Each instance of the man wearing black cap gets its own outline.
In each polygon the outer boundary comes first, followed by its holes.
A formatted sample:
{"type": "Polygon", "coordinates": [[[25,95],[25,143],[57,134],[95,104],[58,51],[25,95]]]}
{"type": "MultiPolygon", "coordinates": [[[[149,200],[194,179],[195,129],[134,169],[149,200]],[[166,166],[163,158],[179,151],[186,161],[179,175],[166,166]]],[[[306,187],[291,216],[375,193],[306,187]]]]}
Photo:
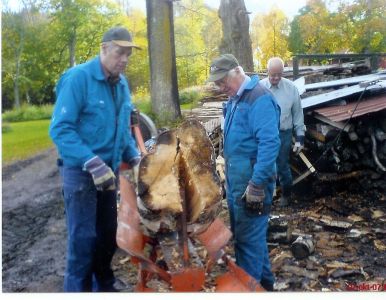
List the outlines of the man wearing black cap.
{"type": "Polygon", "coordinates": [[[114,287],[115,280],[111,267],[111,261],[116,248],[117,210],[116,202],[117,190],[116,176],[120,164],[123,160],[133,167],[138,164],[140,157],[134,140],[129,129],[130,115],[132,108],[128,83],[123,75],[133,48],[138,48],[132,41],[130,33],[124,27],[115,27],[104,33],[99,56],[85,63],[68,70],[61,77],[56,88],[56,102],[50,126],[50,135],[57,147],[59,156],[58,163],[63,182],[63,188],[68,236],[67,255],[67,263],[64,281],[64,292],[78,292],[97,291],[102,292],[117,291],[114,287]]]}
{"type": "Polygon", "coordinates": [[[224,108],[224,154],[226,169],[226,192],[232,232],[234,236],[236,263],[257,280],[266,290],[273,291],[274,278],[271,271],[266,240],[268,221],[276,178],[276,167],[275,162],[280,147],[279,128],[280,109],[272,95],[267,89],[260,84],[257,76],[248,77],[234,56],[230,54],[224,54],[214,60],[210,67],[210,76],[208,81],[213,81],[221,91],[229,96],[229,100],[224,108]]]}

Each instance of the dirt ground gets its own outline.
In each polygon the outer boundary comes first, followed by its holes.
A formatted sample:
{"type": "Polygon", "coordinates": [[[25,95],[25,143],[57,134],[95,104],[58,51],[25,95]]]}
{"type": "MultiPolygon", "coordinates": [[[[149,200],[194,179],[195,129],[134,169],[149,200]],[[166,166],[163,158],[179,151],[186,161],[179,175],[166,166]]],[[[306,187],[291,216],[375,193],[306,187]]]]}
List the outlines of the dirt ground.
{"type": "MultiPolygon", "coordinates": [[[[61,292],[65,265],[66,231],[64,215],[64,208],[61,193],[60,180],[56,160],[56,153],[54,148],[25,161],[20,161],[3,167],[2,174],[2,271],[2,292],[61,292]]],[[[117,278],[119,286],[123,292],[132,292],[136,281],[136,270],[129,262],[129,258],[119,249],[113,259],[113,269],[117,278]]],[[[373,270],[372,278],[384,278],[384,272],[385,254],[380,253],[379,257],[368,263],[366,270],[373,270]]],[[[385,212],[384,197],[382,201],[373,202],[385,212]]],[[[331,285],[330,283],[319,283],[317,290],[322,290],[321,287],[331,285]]],[[[380,228],[386,229],[381,220],[380,228]]],[[[298,291],[306,289],[299,285],[298,291]]],[[[294,290],[289,287],[283,290],[294,290]]],[[[363,246],[368,242],[363,241],[363,246]]],[[[280,275],[279,270],[275,275],[280,275]]]]}
{"type": "MultiPolygon", "coordinates": [[[[56,164],[56,153],[53,148],[30,159],[22,161],[3,167],[2,178],[2,286],[2,292],[62,292],[65,265],[66,231],[63,200],[61,194],[61,187],[59,173],[56,164]]],[[[118,278],[120,288],[124,291],[131,291],[136,279],[136,271],[130,271],[130,265],[126,256],[122,251],[117,251],[113,264],[113,268],[118,278]]]]}

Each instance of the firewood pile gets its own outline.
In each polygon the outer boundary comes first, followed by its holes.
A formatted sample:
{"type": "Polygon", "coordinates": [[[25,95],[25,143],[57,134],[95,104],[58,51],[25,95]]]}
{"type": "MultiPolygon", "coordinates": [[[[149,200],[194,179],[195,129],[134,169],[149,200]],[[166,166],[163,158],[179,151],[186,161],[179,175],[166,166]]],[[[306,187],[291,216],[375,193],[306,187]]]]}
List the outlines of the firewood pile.
{"type": "MultiPolygon", "coordinates": [[[[348,127],[348,131],[341,132],[341,129],[322,122],[317,122],[307,128],[307,135],[306,146],[309,154],[315,161],[319,160],[315,168],[321,173],[335,173],[337,176],[329,176],[332,180],[337,179],[340,174],[353,174],[359,170],[367,170],[367,172],[356,173],[356,176],[371,175],[363,179],[363,183],[368,187],[371,180],[374,187],[382,188],[384,184],[386,169],[386,114],[381,112],[353,120],[348,127]]],[[[318,174],[321,178],[327,180],[328,176],[318,174]]]]}

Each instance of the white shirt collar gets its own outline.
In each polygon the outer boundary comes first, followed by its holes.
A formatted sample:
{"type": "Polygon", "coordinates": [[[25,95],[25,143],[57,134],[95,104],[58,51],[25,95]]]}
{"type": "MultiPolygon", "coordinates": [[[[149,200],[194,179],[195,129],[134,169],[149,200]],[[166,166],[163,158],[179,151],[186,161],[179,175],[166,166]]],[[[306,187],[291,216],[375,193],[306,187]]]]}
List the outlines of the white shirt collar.
{"type": "Polygon", "coordinates": [[[249,82],[251,81],[251,78],[250,77],[246,75],[243,82],[239,88],[239,90],[238,90],[236,95],[239,97],[241,96],[249,82]]]}

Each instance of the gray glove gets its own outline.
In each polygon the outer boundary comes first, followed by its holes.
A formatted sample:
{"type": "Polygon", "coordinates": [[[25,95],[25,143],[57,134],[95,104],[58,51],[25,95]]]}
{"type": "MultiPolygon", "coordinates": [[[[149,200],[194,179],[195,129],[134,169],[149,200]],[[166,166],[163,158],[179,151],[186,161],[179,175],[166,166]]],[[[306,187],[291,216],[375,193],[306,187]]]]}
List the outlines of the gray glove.
{"type": "Polygon", "coordinates": [[[141,158],[141,156],[137,156],[129,160],[128,164],[131,171],[132,171],[129,180],[137,186],[138,186],[138,179],[139,169],[139,165],[141,158]]]}
{"type": "Polygon", "coordinates": [[[115,180],[116,178],[114,173],[97,155],[89,160],[84,164],[84,169],[89,172],[92,176],[95,186],[98,191],[108,190],[112,190],[116,189],[115,180]]]}
{"type": "Polygon", "coordinates": [[[245,194],[245,207],[247,211],[253,214],[259,215],[263,213],[263,209],[265,196],[264,188],[255,184],[251,181],[249,181],[249,183],[246,189],[245,194]]]}

